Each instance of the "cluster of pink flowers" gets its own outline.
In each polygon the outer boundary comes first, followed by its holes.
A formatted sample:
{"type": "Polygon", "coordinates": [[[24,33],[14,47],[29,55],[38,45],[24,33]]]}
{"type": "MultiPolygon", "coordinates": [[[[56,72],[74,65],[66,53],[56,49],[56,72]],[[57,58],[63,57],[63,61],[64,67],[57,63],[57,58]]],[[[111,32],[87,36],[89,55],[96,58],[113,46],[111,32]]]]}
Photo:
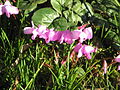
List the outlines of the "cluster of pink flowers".
{"type": "Polygon", "coordinates": [[[39,25],[38,28],[35,28],[33,22],[32,23],[32,27],[25,27],[24,30],[24,34],[32,34],[32,40],[35,40],[36,37],[45,39],[46,43],[49,43],[51,41],[56,41],[60,42],[60,44],[64,42],[66,42],[68,44],[72,44],[75,40],[79,40],[79,43],[75,46],[74,51],[77,52],[78,52],[78,58],[79,58],[83,55],[87,57],[89,59],[91,59],[91,57],[90,53],[94,52],[97,50],[91,46],[87,45],[82,45],[83,41],[87,40],[88,39],[92,39],[93,35],[91,27],[86,28],[85,29],[86,25],[84,25],[80,27],[79,28],[78,30],[70,31],[71,30],[60,31],[56,31],[53,29],[49,29],[45,26],[39,25]]]}
{"type": "Polygon", "coordinates": [[[14,6],[12,6],[8,0],[5,0],[7,1],[3,4],[5,5],[0,4],[0,15],[6,14],[7,17],[10,18],[10,15],[13,14],[18,14],[19,12],[18,8],[14,6]]]}

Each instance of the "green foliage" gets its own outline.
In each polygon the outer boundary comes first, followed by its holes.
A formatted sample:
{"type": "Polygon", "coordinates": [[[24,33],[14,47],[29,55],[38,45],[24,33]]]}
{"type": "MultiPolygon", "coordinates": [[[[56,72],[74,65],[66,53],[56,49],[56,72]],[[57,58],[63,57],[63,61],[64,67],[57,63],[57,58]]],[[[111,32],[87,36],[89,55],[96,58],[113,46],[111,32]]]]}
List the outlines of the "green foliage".
{"type": "Polygon", "coordinates": [[[35,12],[33,16],[32,17],[33,22],[37,25],[44,25],[49,26],[53,21],[55,19],[59,16],[53,9],[49,8],[43,8],[35,12]]]}
{"type": "Polygon", "coordinates": [[[34,10],[37,6],[37,4],[41,4],[47,1],[48,0],[19,0],[17,4],[18,8],[23,9],[21,10],[26,10],[27,12],[28,13],[34,10]]]}
{"type": "MultiPolygon", "coordinates": [[[[119,84],[120,74],[117,70],[118,63],[114,63],[113,60],[120,52],[120,2],[117,0],[16,0],[16,2],[11,1],[12,5],[16,5],[20,11],[19,15],[11,15],[10,19],[4,15],[0,16],[0,75],[0,88],[4,90],[8,89],[13,90],[45,90],[43,89],[52,90],[79,90],[90,89],[94,90],[98,89],[102,89],[109,90],[107,89],[115,90],[119,90],[119,84]],[[98,47],[98,51],[92,55],[92,60],[87,60],[84,56],[79,59],[75,55],[72,59],[71,56],[72,50],[77,41],[71,45],[64,44],[60,44],[56,42],[50,42],[47,45],[43,39],[37,39],[33,41],[31,40],[29,35],[23,35],[23,27],[30,27],[30,21],[33,21],[36,26],[40,25],[44,25],[50,28],[55,28],[55,30],[61,30],[61,31],[69,29],[74,30],[79,26],[87,23],[93,28],[94,38],[83,43],[92,45],[98,47]],[[107,70],[107,74],[103,75],[103,60],[106,60],[108,64],[107,70]],[[65,60],[64,64],[60,63],[65,60]]],[[[0,0],[2,4],[4,0],[0,0]]]]}

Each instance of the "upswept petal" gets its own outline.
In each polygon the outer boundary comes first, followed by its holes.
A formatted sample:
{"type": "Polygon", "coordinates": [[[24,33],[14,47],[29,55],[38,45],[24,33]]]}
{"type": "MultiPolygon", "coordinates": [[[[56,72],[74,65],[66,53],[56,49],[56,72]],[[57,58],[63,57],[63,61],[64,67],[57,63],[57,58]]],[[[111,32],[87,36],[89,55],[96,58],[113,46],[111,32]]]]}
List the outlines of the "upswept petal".
{"type": "Polygon", "coordinates": [[[46,43],[50,43],[49,42],[54,40],[55,33],[54,29],[50,29],[49,32],[46,33],[47,38],[45,39],[46,43]]]}
{"type": "Polygon", "coordinates": [[[70,30],[65,30],[63,34],[64,36],[64,41],[68,44],[72,44],[73,42],[72,34],[70,30]]]}
{"type": "Polygon", "coordinates": [[[72,35],[72,38],[74,41],[80,38],[80,33],[83,31],[79,30],[73,30],[75,31],[71,31],[72,35]]]}
{"type": "Polygon", "coordinates": [[[93,47],[88,45],[84,45],[83,50],[83,54],[89,59],[91,59],[91,57],[90,53],[95,52],[95,48],[93,48],[93,47]]]}
{"type": "Polygon", "coordinates": [[[87,57],[89,59],[91,59],[91,54],[90,56],[91,53],[96,51],[96,49],[91,46],[87,45],[83,45],[80,43],[79,43],[74,47],[74,51],[77,52],[78,52],[78,58],[82,56],[83,55],[87,57]]]}
{"type": "Polygon", "coordinates": [[[87,35],[83,32],[81,32],[79,38],[80,36],[80,43],[83,43],[83,41],[87,40],[87,35]]]}
{"type": "Polygon", "coordinates": [[[2,9],[4,5],[1,4],[0,7],[0,15],[4,14],[3,13],[2,9]]]}
{"type": "Polygon", "coordinates": [[[75,53],[76,52],[79,52],[79,50],[82,46],[81,42],[80,44],[79,42],[74,48],[75,53]]]}
{"type": "Polygon", "coordinates": [[[33,34],[31,38],[32,40],[36,40],[35,39],[38,35],[38,33],[37,29],[34,29],[32,33],[33,34]]]}
{"type": "Polygon", "coordinates": [[[25,27],[24,30],[24,34],[33,34],[31,33],[35,30],[34,29],[33,27],[25,27]]]}
{"type": "Polygon", "coordinates": [[[82,31],[86,34],[87,38],[88,39],[92,39],[93,37],[93,35],[92,28],[90,27],[86,28],[82,31]]]}
{"type": "Polygon", "coordinates": [[[120,53],[115,59],[116,62],[120,62],[120,53]]]}

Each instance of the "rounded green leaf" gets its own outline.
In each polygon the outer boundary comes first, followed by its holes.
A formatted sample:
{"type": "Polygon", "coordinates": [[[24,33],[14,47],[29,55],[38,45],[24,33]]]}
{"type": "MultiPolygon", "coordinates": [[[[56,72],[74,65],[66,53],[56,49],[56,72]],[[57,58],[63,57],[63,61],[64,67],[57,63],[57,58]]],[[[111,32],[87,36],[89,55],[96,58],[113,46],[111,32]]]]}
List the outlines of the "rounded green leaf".
{"type": "Polygon", "coordinates": [[[38,10],[33,14],[32,19],[35,24],[36,25],[40,25],[38,24],[43,25],[44,25],[48,26],[52,23],[55,18],[59,17],[59,14],[52,9],[50,8],[43,8],[38,10]]]}
{"type": "Polygon", "coordinates": [[[37,4],[41,4],[47,1],[48,0],[30,0],[26,1],[24,0],[20,0],[17,7],[23,10],[26,10],[28,13],[34,10],[37,6],[37,4]]]}
{"type": "Polygon", "coordinates": [[[59,13],[60,13],[61,15],[62,7],[58,1],[56,0],[51,0],[51,4],[54,9],[59,13]]]}
{"type": "Polygon", "coordinates": [[[68,29],[69,26],[66,19],[62,17],[58,19],[56,19],[53,23],[53,25],[55,29],[63,31],[64,30],[68,29]]]}

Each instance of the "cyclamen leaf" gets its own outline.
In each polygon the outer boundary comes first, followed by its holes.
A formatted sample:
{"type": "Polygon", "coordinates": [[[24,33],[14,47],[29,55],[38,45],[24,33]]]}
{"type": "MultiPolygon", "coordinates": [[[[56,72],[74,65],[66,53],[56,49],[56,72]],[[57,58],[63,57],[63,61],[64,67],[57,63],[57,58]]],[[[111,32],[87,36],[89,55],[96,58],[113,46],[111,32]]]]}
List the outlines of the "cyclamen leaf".
{"type": "Polygon", "coordinates": [[[36,0],[37,4],[41,4],[47,1],[48,0],[36,0]]]}
{"type": "Polygon", "coordinates": [[[120,36],[118,36],[115,32],[111,31],[109,31],[107,37],[106,37],[109,43],[110,41],[112,45],[112,47],[118,51],[120,51],[120,36]]]}
{"type": "Polygon", "coordinates": [[[85,9],[92,15],[94,14],[92,8],[92,6],[88,3],[86,2],[82,4],[82,7],[85,9]]]}
{"type": "Polygon", "coordinates": [[[52,7],[59,13],[60,13],[61,15],[62,7],[58,1],[56,0],[51,0],[52,7]]]}
{"type": "Polygon", "coordinates": [[[34,10],[37,6],[37,4],[41,4],[47,1],[48,0],[28,0],[30,1],[21,0],[18,5],[18,8],[25,10],[29,13],[30,12],[34,10]]]}
{"type": "Polygon", "coordinates": [[[78,0],[75,2],[75,4],[72,9],[77,13],[79,10],[80,12],[81,6],[81,2],[78,0]]]}
{"type": "Polygon", "coordinates": [[[66,19],[62,17],[60,18],[55,20],[53,26],[54,24],[54,28],[58,29],[56,30],[62,30],[60,31],[66,30],[67,30],[67,29],[69,26],[66,19]]]}
{"type": "Polygon", "coordinates": [[[38,24],[42,25],[46,25],[47,27],[52,23],[55,18],[59,17],[59,14],[52,9],[50,8],[43,8],[38,10],[33,14],[32,19],[35,24],[36,25],[40,25],[38,24]]]}
{"type": "Polygon", "coordinates": [[[73,0],[66,0],[64,4],[65,6],[66,7],[71,8],[72,6],[73,0]]]}

